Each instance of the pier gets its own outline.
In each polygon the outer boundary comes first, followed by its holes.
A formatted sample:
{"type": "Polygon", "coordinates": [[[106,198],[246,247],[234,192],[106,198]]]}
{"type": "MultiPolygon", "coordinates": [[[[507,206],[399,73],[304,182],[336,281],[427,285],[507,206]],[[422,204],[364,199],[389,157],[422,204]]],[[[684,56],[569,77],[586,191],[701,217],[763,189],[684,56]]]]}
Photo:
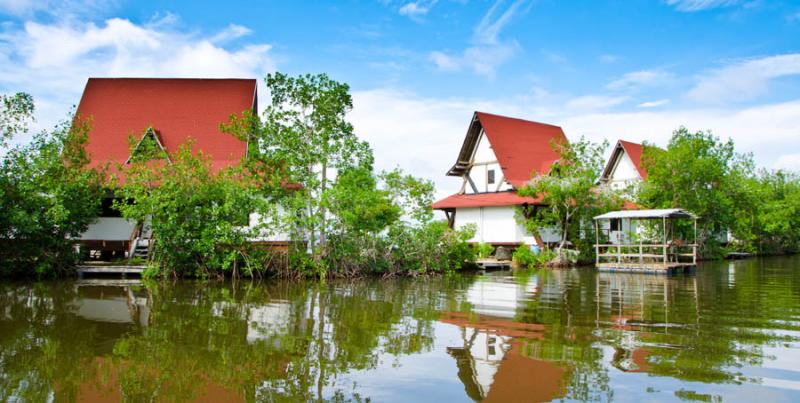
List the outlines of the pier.
{"type": "Polygon", "coordinates": [[[663,274],[670,274],[686,272],[696,268],[697,258],[697,219],[693,214],[681,209],[658,209],[656,210],[631,210],[611,212],[595,217],[596,237],[595,249],[596,257],[596,266],[600,271],[663,274]],[[682,219],[693,219],[693,225],[690,230],[694,235],[694,239],[691,243],[680,238],[686,231],[686,226],[680,227],[672,221],[682,219]],[[660,239],[656,243],[651,239],[657,234],[660,239]]]}

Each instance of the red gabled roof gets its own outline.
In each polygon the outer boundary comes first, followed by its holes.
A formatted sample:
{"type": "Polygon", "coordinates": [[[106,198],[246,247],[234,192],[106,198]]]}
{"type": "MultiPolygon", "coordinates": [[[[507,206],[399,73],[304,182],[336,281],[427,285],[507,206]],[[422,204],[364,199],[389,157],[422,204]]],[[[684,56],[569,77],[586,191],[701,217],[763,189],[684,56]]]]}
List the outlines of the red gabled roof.
{"type": "Polygon", "coordinates": [[[495,192],[472,194],[455,194],[438,201],[433,204],[433,209],[468,208],[477,207],[510,206],[528,204],[535,205],[542,201],[536,198],[519,196],[515,191],[504,191],[502,192],[495,192]]]}
{"type": "Polygon", "coordinates": [[[481,127],[488,139],[503,172],[505,179],[516,187],[520,187],[535,175],[543,175],[548,174],[551,166],[559,157],[557,152],[553,148],[552,143],[567,144],[567,140],[562,129],[557,126],[476,111],[457,161],[447,175],[461,176],[468,168],[474,149],[477,145],[481,127]]]}
{"type": "Polygon", "coordinates": [[[476,112],[500,165],[506,179],[516,187],[520,187],[532,178],[532,174],[545,175],[549,173],[551,165],[560,157],[551,143],[566,144],[567,140],[563,130],[557,126],[481,112],[476,112]]]}
{"type": "Polygon", "coordinates": [[[643,152],[643,148],[642,144],[635,143],[622,140],[619,140],[618,143],[622,146],[626,153],[630,158],[635,167],[639,173],[642,179],[647,179],[647,172],[642,166],[641,160],[643,152]]]}
{"type": "Polygon", "coordinates": [[[246,154],[247,143],[231,135],[220,132],[219,127],[222,122],[226,122],[231,114],[239,114],[246,110],[256,110],[256,79],[171,79],[149,78],[89,78],[77,110],[77,116],[82,119],[90,119],[91,125],[86,148],[90,155],[92,168],[107,163],[125,163],[131,153],[128,138],[131,134],[138,140],[149,126],[154,128],[168,153],[175,152],[179,146],[191,138],[194,142],[193,150],[200,150],[212,159],[212,166],[215,171],[237,163],[246,154]]]}

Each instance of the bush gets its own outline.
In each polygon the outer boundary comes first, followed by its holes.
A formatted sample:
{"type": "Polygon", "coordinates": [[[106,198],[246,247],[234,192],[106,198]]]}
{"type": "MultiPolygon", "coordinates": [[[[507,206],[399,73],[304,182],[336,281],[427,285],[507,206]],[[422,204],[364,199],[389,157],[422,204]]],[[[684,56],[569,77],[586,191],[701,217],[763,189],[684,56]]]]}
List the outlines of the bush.
{"type": "Polygon", "coordinates": [[[482,258],[487,258],[492,255],[494,251],[494,247],[490,244],[482,242],[481,242],[475,245],[475,247],[477,257],[482,258]]]}
{"type": "Polygon", "coordinates": [[[528,245],[521,245],[513,252],[513,261],[522,267],[527,268],[534,268],[546,266],[546,263],[553,259],[555,255],[551,250],[547,249],[540,250],[539,253],[534,253],[528,245]]]}

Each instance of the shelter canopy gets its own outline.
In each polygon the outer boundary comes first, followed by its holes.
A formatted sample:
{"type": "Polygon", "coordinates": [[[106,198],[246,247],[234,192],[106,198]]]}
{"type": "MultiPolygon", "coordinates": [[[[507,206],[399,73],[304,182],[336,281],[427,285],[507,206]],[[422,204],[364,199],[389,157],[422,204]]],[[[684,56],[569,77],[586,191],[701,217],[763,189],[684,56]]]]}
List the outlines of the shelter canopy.
{"type": "Polygon", "coordinates": [[[614,211],[599,215],[594,217],[594,220],[621,219],[623,218],[632,219],[644,219],[679,218],[696,219],[695,215],[683,209],[673,208],[675,209],[659,209],[637,210],[630,210],[614,211]]]}

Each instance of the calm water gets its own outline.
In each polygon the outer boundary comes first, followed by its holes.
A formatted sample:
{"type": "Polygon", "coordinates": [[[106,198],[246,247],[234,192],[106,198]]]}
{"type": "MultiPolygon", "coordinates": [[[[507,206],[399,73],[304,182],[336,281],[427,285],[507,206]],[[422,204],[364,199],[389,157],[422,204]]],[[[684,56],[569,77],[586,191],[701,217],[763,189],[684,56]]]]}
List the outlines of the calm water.
{"type": "Polygon", "coordinates": [[[315,283],[231,283],[86,281],[37,283],[0,283],[0,401],[303,401],[314,400],[431,401],[438,402],[477,401],[604,400],[800,401],[800,257],[713,263],[699,267],[697,274],[672,277],[625,274],[600,274],[592,270],[509,272],[467,276],[315,283]]]}

